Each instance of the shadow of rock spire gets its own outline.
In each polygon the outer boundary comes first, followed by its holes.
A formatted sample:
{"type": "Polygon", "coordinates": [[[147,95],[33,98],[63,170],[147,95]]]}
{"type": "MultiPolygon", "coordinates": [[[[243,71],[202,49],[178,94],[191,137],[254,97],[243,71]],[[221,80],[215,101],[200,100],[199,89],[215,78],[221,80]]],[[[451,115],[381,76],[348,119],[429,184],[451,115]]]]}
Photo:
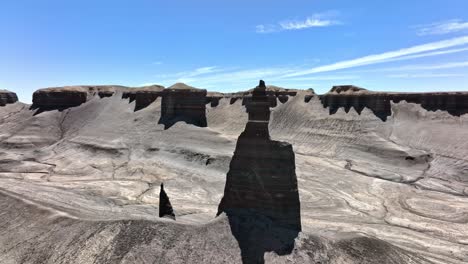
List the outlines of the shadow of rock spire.
{"type": "Polygon", "coordinates": [[[228,217],[231,229],[239,244],[241,251],[243,263],[264,263],[264,252],[273,251],[280,255],[290,254],[294,246],[294,240],[301,230],[300,211],[300,204],[295,171],[295,156],[291,145],[285,142],[275,141],[270,140],[268,126],[270,115],[270,103],[267,97],[265,83],[261,80],[259,85],[253,91],[252,99],[246,104],[249,120],[243,133],[239,136],[234,154],[230,164],[225,187],[224,196],[219,204],[218,215],[224,212],[228,217]]]}

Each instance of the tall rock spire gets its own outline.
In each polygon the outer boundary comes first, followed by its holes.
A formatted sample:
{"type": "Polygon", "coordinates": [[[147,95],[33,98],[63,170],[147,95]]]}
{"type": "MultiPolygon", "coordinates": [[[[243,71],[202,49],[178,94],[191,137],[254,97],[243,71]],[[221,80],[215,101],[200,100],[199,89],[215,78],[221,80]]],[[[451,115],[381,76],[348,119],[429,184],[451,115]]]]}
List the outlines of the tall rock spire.
{"type": "Polygon", "coordinates": [[[295,168],[295,156],[291,145],[285,142],[271,141],[268,128],[270,113],[270,103],[266,94],[266,87],[264,82],[260,81],[259,85],[254,89],[251,100],[246,103],[246,108],[249,116],[249,120],[243,133],[239,136],[234,154],[232,158],[227,176],[224,194],[218,209],[218,215],[224,212],[228,215],[231,225],[231,229],[238,240],[242,250],[244,263],[257,263],[263,259],[263,251],[273,251],[280,254],[292,248],[296,236],[301,229],[300,210],[300,205],[295,168]],[[271,242],[278,239],[281,241],[271,242]],[[252,240],[257,242],[252,244],[252,240]]]}

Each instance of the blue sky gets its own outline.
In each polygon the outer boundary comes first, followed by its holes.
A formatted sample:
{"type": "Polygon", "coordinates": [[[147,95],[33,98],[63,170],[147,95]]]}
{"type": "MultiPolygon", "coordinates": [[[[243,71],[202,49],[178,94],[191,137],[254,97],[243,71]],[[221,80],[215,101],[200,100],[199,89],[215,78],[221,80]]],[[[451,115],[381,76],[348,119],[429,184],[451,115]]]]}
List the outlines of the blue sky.
{"type": "Polygon", "coordinates": [[[176,82],[185,82],[193,86],[221,92],[236,91],[254,87],[259,79],[264,79],[267,83],[290,88],[313,88],[319,93],[326,93],[333,85],[352,84],[375,90],[415,92],[468,90],[468,0],[425,1],[411,0],[378,1],[374,0],[351,1],[347,0],[274,0],[200,0],[196,1],[120,0],[41,0],[1,0],[0,5],[0,88],[15,91],[23,102],[31,102],[32,93],[39,88],[55,86],[90,84],[116,84],[137,86],[155,83],[169,86],[176,82]]]}

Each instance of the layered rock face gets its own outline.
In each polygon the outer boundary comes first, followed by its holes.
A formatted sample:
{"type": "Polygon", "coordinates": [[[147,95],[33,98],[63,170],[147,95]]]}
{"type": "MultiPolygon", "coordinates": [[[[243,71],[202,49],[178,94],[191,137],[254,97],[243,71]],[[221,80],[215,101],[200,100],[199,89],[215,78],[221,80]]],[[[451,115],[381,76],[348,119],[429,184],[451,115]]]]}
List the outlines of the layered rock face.
{"type": "Polygon", "coordinates": [[[131,102],[135,101],[135,109],[133,110],[137,111],[143,109],[147,107],[163,94],[164,87],[159,85],[151,85],[153,86],[149,86],[138,88],[130,88],[123,92],[122,98],[129,98],[130,103],[131,102]]]}
{"type": "Polygon", "coordinates": [[[148,86],[135,88],[122,86],[75,86],[59,87],[40,89],[34,92],[32,109],[38,109],[38,113],[45,111],[56,110],[62,110],[78,106],[88,101],[95,96],[99,96],[101,98],[109,97],[118,92],[122,93],[122,98],[129,98],[130,102],[136,101],[135,107],[135,111],[143,109],[156,100],[156,98],[162,94],[163,86],[157,85],[148,86]]]}
{"type": "Polygon", "coordinates": [[[166,130],[177,122],[181,121],[201,127],[207,127],[206,112],[206,99],[207,91],[204,89],[198,89],[181,83],[177,83],[163,91],[163,95],[161,109],[161,117],[158,124],[164,124],[166,130]]]}
{"type": "Polygon", "coordinates": [[[38,109],[38,113],[45,111],[56,110],[63,110],[72,107],[78,106],[84,103],[97,94],[100,98],[112,96],[117,89],[121,89],[124,87],[116,86],[69,86],[65,87],[57,87],[40,89],[33,93],[33,103],[31,107],[33,109],[38,109]]]}
{"type": "Polygon", "coordinates": [[[419,104],[425,109],[429,111],[435,111],[440,110],[445,111],[454,116],[459,116],[468,113],[468,93],[462,92],[406,93],[395,93],[373,92],[357,87],[350,85],[345,86],[334,86],[330,92],[319,97],[324,107],[329,107],[329,114],[335,114],[339,108],[343,107],[347,113],[352,107],[360,114],[365,107],[369,108],[378,117],[385,122],[387,117],[391,115],[391,102],[398,103],[402,101],[419,104]]]}
{"type": "Polygon", "coordinates": [[[215,107],[219,105],[219,101],[224,97],[224,94],[223,93],[215,92],[208,92],[206,98],[206,104],[210,104],[211,107],[215,107]]]}
{"type": "Polygon", "coordinates": [[[263,263],[263,253],[267,251],[274,251],[278,254],[286,254],[292,247],[294,239],[301,229],[299,196],[295,171],[295,156],[291,145],[285,142],[274,141],[270,140],[268,126],[270,115],[270,102],[266,93],[266,88],[262,80],[259,85],[252,93],[252,98],[247,102],[246,106],[249,118],[244,132],[239,136],[234,154],[232,158],[227,176],[224,194],[219,206],[218,213],[224,212],[228,215],[234,236],[238,239],[242,252],[244,263],[263,263]]]}
{"type": "Polygon", "coordinates": [[[18,97],[17,97],[16,93],[11,92],[7,90],[4,90],[0,89],[0,106],[5,106],[6,104],[10,104],[14,103],[18,101],[18,97]]]}

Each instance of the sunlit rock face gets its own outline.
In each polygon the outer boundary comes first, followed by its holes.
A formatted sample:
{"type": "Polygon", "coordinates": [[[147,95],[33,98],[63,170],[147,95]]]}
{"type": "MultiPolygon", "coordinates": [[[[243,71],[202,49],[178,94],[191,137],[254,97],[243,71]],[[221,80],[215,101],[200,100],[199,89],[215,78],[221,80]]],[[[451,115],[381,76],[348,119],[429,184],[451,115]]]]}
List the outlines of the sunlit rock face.
{"type": "Polygon", "coordinates": [[[268,125],[270,114],[270,103],[265,92],[265,86],[263,82],[253,92],[252,100],[246,105],[249,116],[249,120],[243,133],[239,136],[234,154],[230,164],[224,195],[219,207],[219,212],[240,209],[251,209],[272,218],[275,222],[296,230],[301,230],[300,215],[300,207],[295,170],[295,159],[293,150],[291,145],[285,142],[275,141],[270,140],[268,125]]]}
{"type": "Polygon", "coordinates": [[[10,104],[14,103],[18,101],[18,97],[17,97],[16,93],[11,92],[7,90],[0,89],[0,106],[5,106],[6,104],[10,104]]]}

